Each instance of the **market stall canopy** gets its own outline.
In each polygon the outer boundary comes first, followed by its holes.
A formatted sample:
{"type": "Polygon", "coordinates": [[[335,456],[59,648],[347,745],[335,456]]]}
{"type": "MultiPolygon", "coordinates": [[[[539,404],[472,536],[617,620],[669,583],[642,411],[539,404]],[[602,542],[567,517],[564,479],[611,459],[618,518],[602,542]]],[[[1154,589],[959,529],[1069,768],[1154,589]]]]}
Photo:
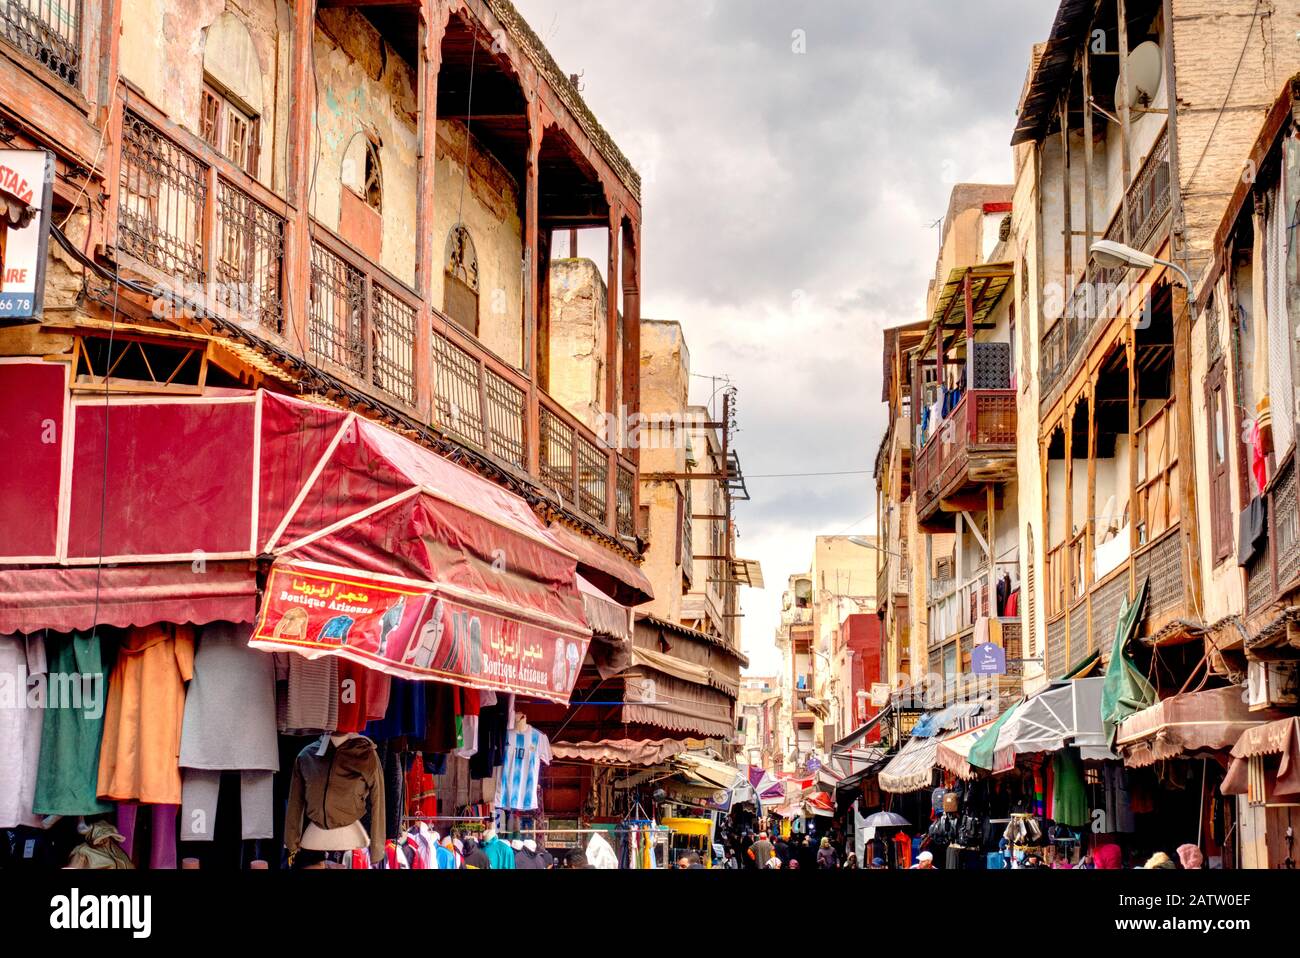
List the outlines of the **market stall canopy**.
{"type": "Polygon", "coordinates": [[[834,804],[829,794],[824,791],[816,791],[804,797],[804,805],[807,813],[820,816],[834,816],[834,804]]]}
{"type": "Polygon", "coordinates": [[[1121,754],[1126,765],[1138,767],[1150,766],[1158,761],[1207,750],[1226,750],[1234,746],[1246,731],[1284,717],[1274,710],[1250,711],[1238,686],[1226,686],[1221,688],[1177,694],[1130,716],[1119,725],[1115,749],[1121,754]]]}
{"type": "Polygon", "coordinates": [[[1280,760],[1275,779],[1267,790],[1271,795],[1290,796],[1300,794],[1300,717],[1292,716],[1246,729],[1231,750],[1232,760],[1221,787],[1223,794],[1248,794],[1249,760],[1279,754],[1280,760]]]}
{"type": "Polygon", "coordinates": [[[581,594],[586,621],[593,633],[630,643],[632,639],[632,613],[630,608],[615,601],[581,575],[576,576],[578,589],[581,594]]]}
{"type": "Polygon", "coordinates": [[[655,740],[605,739],[592,742],[551,742],[551,749],[555,758],[590,762],[598,764],[651,766],[660,764],[687,748],[684,740],[666,739],[655,740]]]}
{"type": "Polygon", "coordinates": [[[931,787],[939,739],[932,737],[912,737],[879,773],[878,779],[881,790],[893,793],[907,793],[931,787]]]}
{"type": "Polygon", "coordinates": [[[742,782],[743,777],[739,768],[695,752],[682,752],[673,757],[673,764],[685,770],[695,777],[720,789],[731,789],[742,782]]]}
{"type": "Polygon", "coordinates": [[[547,529],[560,545],[577,557],[579,569],[588,580],[623,605],[634,606],[650,601],[654,598],[654,591],[649,579],[636,563],[559,523],[553,523],[547,529]]]}
{"type": "Polygon", "coordinates": [[[579,670],[590,635],[575,577],[577,563],[521,497],[376,423],[339,408],[260,391],[227,391],[210,396],[121,396],[106,411],[103,397],[61,398],[49,414],[68,427],[67,450],[57,471],[37,469],[42,482],[55,482],[49,555],[28,556],[28,566],[0,571],[0,589],[10,594],[3,617],[8,632],[132,624],[148,595],[125,573],[97,574],[95,598],[85,603],[83,583],[68,575],[69,592],[51,595],[61,576],[35,564],[40,558],[67,567],[145,567],[144,583],[166,594],[148,621],[251,621],[256,557],[274,557],[252,645],[260,648],[339,655],[395,675],[529,694],[565,703],[579,670]],[[238,568],[242,564],[248,588],[238,590],[208,570],[238,568]],[[188,598],[175,577],[188,569],[188,598]]]}
{"type": "MultiPolygon", "coordinates": [[[[997,720],[940,741],[936,750],[936,765],[964,780],[974,779],[981,770],[970,764],[970,751],[977,741],[987,734],[991,733],[995,742],[998,736],[997,720]]],[[[1008,750],[997,749],[994,753],[994,766],[991,770],[994,774],[1008,770],[1014,766],[1014,758],[1008,750]]]]}
{"type": "Polygon", "coordinates": [[[1009,752],[1013,763],[1016,756],[1060,751],[1067,745],[1076,746],[1084,760],[1114,760],[1118,757],[1108,747],[1102,725],[1101,704],[1105,679],[1101,676],[1070,680],[1050,687],[1026,699],[1015,708],[1011,716],[998,730],[997,752],[1009,752]]]}

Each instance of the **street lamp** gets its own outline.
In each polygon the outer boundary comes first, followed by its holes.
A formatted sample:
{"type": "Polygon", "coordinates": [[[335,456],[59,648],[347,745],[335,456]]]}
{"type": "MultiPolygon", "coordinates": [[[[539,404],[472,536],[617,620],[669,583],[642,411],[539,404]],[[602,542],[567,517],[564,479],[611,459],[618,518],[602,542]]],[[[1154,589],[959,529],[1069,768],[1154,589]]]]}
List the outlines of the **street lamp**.
{"type": "Polygon", "coordinates": [[[1161,265],[1176,271],[1182,278],[1187,289],[1191,292],[1192,282],[1187,272],[1173,262],[1160,259],[1142,251],[1116,241],[1103,239],[1094,242],[1090,249],[1100,265],[1109,268],[1121,267],[1147,269],[1155,265],[1161,265]]]}
{"type": "Polygon", "coordinates": [[[871,549],[889,556],[901,559],[903,558],[901,554],[884,548],[864,537],[858,536],[848,536],[847,540],[853,544],[864,548],[871,549]]]}

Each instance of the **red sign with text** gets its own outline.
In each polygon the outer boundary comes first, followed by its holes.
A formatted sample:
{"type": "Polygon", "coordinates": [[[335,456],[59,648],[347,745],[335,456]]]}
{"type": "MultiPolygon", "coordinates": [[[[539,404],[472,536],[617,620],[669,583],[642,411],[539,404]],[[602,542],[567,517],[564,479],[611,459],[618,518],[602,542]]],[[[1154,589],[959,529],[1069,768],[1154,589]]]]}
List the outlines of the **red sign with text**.
{"type": "Polygon", "coordinates": [[[402,584],[356,573],[278,564],[270,570],[259,619],[249,645],[267,651],[295,651],[306,655],[335,654],[404,678],[440,681],[475,688],[519,693],[566,704],[576,682],[590,637],[553,629],[482,609],[438,593],[427,586],[402,584]]]}

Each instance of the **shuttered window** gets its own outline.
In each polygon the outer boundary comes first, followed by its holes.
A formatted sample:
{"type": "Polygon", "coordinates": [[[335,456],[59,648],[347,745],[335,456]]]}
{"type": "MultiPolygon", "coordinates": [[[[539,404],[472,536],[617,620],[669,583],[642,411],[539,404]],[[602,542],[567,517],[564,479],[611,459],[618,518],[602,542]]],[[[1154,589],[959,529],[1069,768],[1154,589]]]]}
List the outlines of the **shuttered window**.
{"type": "Polygon", "coordinates": [[[1225,365],[1221,357],[1211,369],[1205,380],[1207,444],[1210,474],[1211,536],[1214,564],[1218,565],[1232,553],[1232,529],[1233,512],[1231,505],[1228,465],[1229,459],[1230,422],[1225,380],[1225,365]]]}

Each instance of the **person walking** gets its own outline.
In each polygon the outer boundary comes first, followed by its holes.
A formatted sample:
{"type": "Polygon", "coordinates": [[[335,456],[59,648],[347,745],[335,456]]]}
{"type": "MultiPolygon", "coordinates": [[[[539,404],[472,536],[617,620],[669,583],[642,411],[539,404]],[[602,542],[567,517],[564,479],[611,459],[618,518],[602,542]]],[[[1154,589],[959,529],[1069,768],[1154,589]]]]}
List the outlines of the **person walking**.
{"type": "Polygon", "coordinates": [[[773,845],[768,839],[767,832],[760,832],[758,838],[748,849],[748,855],[758,868],[768,867],[769,860],[776,856],[773,845]]]}
{"type": "Polygon", "coordinates": [[[823,837],[820,842],[820,846],[817,853],[817,867],[820,869],[832,869],[836,868],[836,857],[829,838],[823,837]]]}

